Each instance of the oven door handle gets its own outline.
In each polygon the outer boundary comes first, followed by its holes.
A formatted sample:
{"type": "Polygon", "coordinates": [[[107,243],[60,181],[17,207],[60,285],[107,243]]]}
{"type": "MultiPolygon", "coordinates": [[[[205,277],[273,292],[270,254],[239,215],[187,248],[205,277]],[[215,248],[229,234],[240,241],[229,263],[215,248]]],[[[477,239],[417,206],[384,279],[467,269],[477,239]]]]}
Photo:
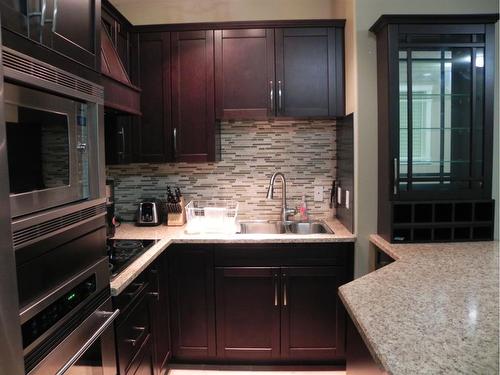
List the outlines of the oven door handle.
{"type": "Polygon", "coordinates": [[[108,316],[108,317],[103,323],[95,332],[82,346],[58,371],[55,375],[62,375],[72,367],[79,359],[92,345],[114,321],[120,313],[120,309],[117,309],[113,312],[96,312],[99,314],[103,316],[103,317],[108,316]]]}

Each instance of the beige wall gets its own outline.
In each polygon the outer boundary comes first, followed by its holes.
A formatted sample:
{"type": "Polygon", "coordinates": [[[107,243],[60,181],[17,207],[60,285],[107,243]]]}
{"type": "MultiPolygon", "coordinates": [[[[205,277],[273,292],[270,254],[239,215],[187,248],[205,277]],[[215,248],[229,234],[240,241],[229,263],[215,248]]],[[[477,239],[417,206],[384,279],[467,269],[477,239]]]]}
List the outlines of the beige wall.
{"type": "Polygon", "coordinates": [[[173,23],[210,22],[253,20],[313,19],[328,18],[339,18],[337,11],[343,7],[337,3],[342,3],[346,0],[110,0],[134,25],[173,23]]]}
{"type": "MultiPolygon", "coordinates": [[[[357,84],[357,113],[355,125],[355,143],[357,147],[355,162],[357,174],[355,190],[358,210],[356,223],[358,239],[356,247],[355,270],[356,276],[360,276],[369,271],[369,252],[368,237],[370,233],[376,233],[377,225],[377,109],[376,41],[375,37],[368,30],[381,14],[478,13],[487,13],[498,12],[499,8],[498,0],[366,0],[353,0],[355,4],[357,70],[356,74],[357,84]]],[[[494,166],[496,182],[494,188],[494,195],[497,200],[497,222],[499,221],[498,214],[498,153],[498,88],[496,98],[496,145],[495,154],[496,162],[494,166]]]]}

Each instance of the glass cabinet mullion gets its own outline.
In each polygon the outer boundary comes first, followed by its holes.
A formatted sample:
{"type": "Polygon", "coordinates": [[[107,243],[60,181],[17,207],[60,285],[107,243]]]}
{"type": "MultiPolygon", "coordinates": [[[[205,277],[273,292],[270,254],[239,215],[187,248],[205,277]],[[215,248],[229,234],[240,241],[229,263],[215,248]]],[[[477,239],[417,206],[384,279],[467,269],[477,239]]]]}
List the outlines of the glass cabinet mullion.
{"type": "Polygon", "coordinates": [[[440,176],[439,180],[441,185],[444,184],[444,176],[445,144],[445,130],[444,132],[445,124],[445,63],[445,54],[444,49],[441,49],[440,74],[440,80],[441,78],[440,87],[440,92],[441,96],[440,105],[440,151],[440,176]]]}
{"type": "MultiPolygon", "coordinates": [[[[471,82],[471,99],[470,126],[473,130],[475,126],[476,98],[476,70],[475,66],[476,58],[476,48],[471,48],[471,62],[470,66],[471,82]]],[[[474,159],[474,135],[471,131],[471,136],[469,140],[470,144],[469,151],[470,149],[469,156],[470,160],[473,161],[474,159]]],[[[471,162],[469,166],[469,175],[470,177],[474,176],[475,163],[471,162]]],[[[469,189],[473,187],[469,181],[468,187],[469,189]]]]}
{"type": "Polygon", "coordinates": [[[412,49],[407,47],[407,115],[407,176],[408,180],[407,183],[407,190],[410,191],[412,190],[413,169],[413,94],[412,71],[412,49]]]}

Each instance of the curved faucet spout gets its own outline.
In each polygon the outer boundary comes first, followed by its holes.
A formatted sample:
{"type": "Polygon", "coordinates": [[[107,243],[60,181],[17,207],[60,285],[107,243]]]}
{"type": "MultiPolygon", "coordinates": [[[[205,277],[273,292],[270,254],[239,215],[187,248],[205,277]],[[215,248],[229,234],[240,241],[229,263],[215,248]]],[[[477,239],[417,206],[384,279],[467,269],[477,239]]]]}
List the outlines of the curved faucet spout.
{"type": "Polygon", "coordinates": [[[286,179],[283,173],[279,172],[275,172],[270,179],[268,190],[266,195],[267,199],[273,199],[274,193],[274,186],[276,178],[280,176],[282,183],[282,199],[281,220],[283,221],[287,221],[288,215],[294,214],[297,211],[294,209],[288,209],[286,203],[286,179]]]}

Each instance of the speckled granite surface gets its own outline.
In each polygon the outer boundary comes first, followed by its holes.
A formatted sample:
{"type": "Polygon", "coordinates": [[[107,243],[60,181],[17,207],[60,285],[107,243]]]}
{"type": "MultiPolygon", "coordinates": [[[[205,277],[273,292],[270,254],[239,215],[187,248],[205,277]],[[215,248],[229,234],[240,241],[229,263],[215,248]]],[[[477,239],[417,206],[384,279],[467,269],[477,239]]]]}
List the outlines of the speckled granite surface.
{"type": "Polygon", "coordinates": [[[301,235],[279,234],[267,235],[261,234],[198,234],[194,235],[185,233],[185,226],[181,227],[170,227],[163,225],[155,227],[138,227],[131,223],[125,223],[118,227],[114,239],[155,239],[160,241],[143,254],[111,281],[111,293],[114,297],[120,293],[170,245],[174,243],[286,243],[307,243],[320,242],[324,243],[335,242],[351,242],[355,241],[355,236],[351,233],[336,219],[325,219],[326,224],[334,231],[334,234],[301,235]]]}
{"type": "Polygon", "coordinates": [[[499,373],[499,242],[488,242],[432,244],[390,244],[377,235],[372,235],[370,241],[398,261],[341,287],[339,293],[348,311],[374,358],[384,370],[393,375],[448,374],[486,375],[499,373]]]}

